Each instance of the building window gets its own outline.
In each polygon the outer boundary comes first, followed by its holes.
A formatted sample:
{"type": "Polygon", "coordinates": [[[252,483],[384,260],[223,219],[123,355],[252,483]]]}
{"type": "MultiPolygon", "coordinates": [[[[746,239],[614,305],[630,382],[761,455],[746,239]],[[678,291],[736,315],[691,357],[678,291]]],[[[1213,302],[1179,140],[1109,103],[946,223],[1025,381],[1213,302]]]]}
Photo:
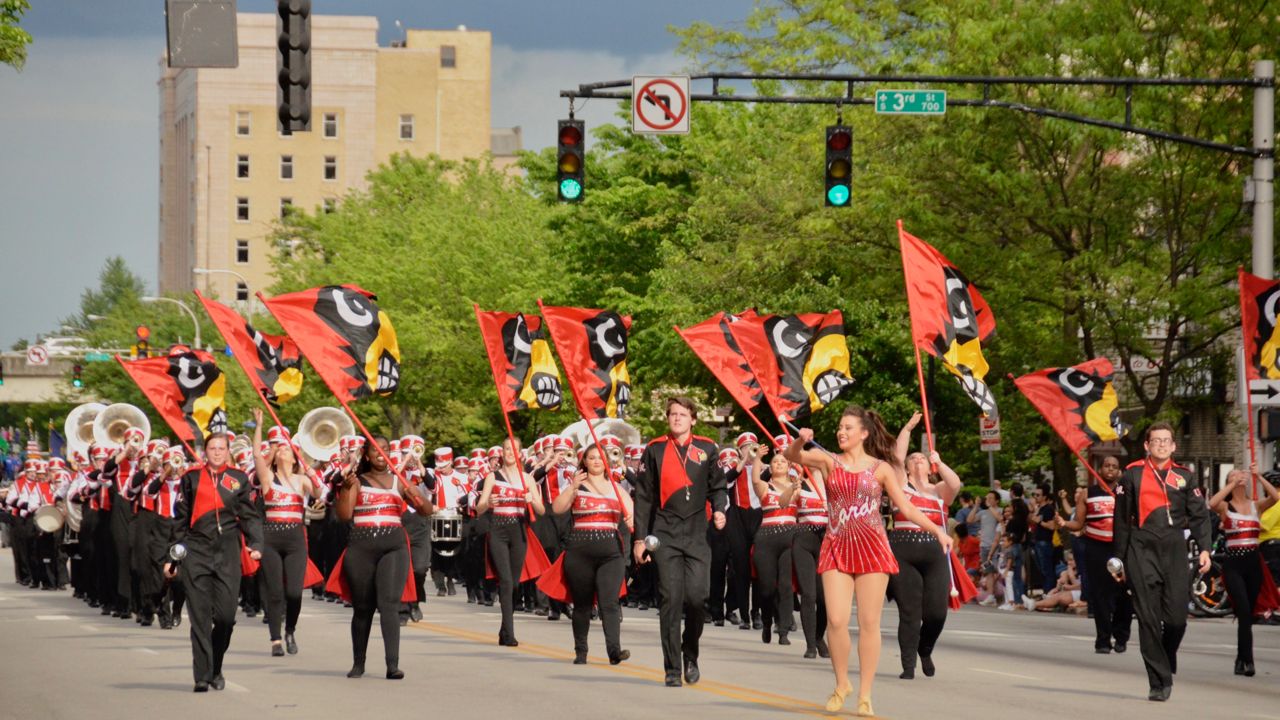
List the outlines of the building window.
{"type": "Polygon", "coordinates": [[[337,113],[324,113],[323,118],[323,138],[338,138],[338,118],[337,113]]]}
{"type": "Polygon", "coordinates": [[[414,115],[410,114],[401,114],[399,120],[399,136],[401,140],[414,140],[414,115]]]}
{"type": "Polygon", "coordinates": [[[281,219],[286,218],[291,211],[293,203],[292,198],[286,197],[282,197],[280,201],[280,215],[281,219]]]}
{"type": "Polygon", "coordinates": [[[249,290],[247,285],[243,282],[238,281],[236,285],[236,300],[239,302],[245,302],[249,300],[249,290]]]}
{"type": "Polygon", "coordinates": [[[242,264],[247,264],[249,261],[249,241],[246,239],[238,239],[236,242],[236,262],[242,264]]]}
{"type": "Polygon", "coordinates": [[[336,198],[324,198],[323,203],[323,209],[325,213],[331,213],[335,211],[336,207],[336,198]]]}
{"type": "Polygon", "coordinates": [[[251,114],[247,111],[236,111],[236,136],[249,136],[251,128],[251,114]]]}
{"type": "Polygon", "coordinates": [[[280,178],[283,180],[289,180],[293,179],[293,155],[282,155],[280,165],[280,178]]]}
{"type": "Polygon", "coordinates": [[[324,156],[324,180],[331,181],[337,179],[337,160],[336,156],[324,156]]]}
{"type": "Polygon", "coordinates": [[[451,45],[445,45],[441,47],[440,57],[442,68],[456,68],[456,47],[451,45]]]}
{"type": "Polygon", "coordinates": [[[250,175],[249,155],[245,154],[237,155],[237,179],[248,179],[250,175]]]}
{"type": "Polygon", "coordinates": [[[250,218],[249,203],[249,198],[245,197],[237,197],[236,202],[236,215],[237,221],[247,222],[250,218]]]}

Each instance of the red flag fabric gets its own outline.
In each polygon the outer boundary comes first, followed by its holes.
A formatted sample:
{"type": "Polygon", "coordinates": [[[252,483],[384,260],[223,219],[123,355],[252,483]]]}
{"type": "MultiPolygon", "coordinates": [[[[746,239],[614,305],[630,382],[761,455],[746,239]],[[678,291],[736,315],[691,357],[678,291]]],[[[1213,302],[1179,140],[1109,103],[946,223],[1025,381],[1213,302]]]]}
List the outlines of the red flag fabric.
{"type": "Polygon", "coordinates": [[[1112,383],[1114,369],[1108,358],[1098,358],[1070,367],[1045,369],[1016,378],[1015,384],[1068,446],[1077,453],[1096,442],[1116,440],[1125,435],[1129,428],[1120,420],[1117,395],[1112,383]]]}
{"type": "Polygon", "coordinates": [[[794,421],[826,406],[851,384],[850,360],[841,311],[835,310],[828,313],[812,313],[784,316],[775,315],[743,317],[729,327],[774,413],[794,421]]]}
{"type": "Polygon", "coordinates": [[[543,332],[540,316],[480,310],[477,304],[474,308],[503,411],[510,412],[531,408],[550,410],[558,409],[562,401],[562,393],[559,371],[543,332]]]}
{"type": "Polygon", "coordinates": [[[997,411],[996,402],[985,382],[985,375],[989,369],[982,352],[982,343],[987,342],[995,331],[995,319],[986,301],[954,264],[930,245],[904,231],[899,223],[900,246],[911,320],[913,341],[918,348],[938,358],[950,372],[958,378],[963,389],[987,416],[996,417],[997,411]]]}
{"type": "Polygon", "coordinates": [[[541,311],[561,359],[577,407],[583,418],[624,417],[631,393],[627,361],[628,335],[632,319],[612,311],[569,307],[543,306],[539,301],[541,311]]]}
{"type": "Polygon", "coordinates": [[[395,331],[387,314],[377,307],[375,295],[355,285],[319,287],[269,298],[258,296],[334,395],[344,402],[353,401],[373,394],[390,395],[398,388],[400,373],[400,353],[395,331]]]}
{"type": "Polygon", "coordinates": [[[226,432],[227,420],[225,405],[225,379],[209,352],[177,346],[168,356],[127,361],[117,355],[116,360],[140,389],[173,432],[184,442],[193,443],[198,436],[202,441],[211,434],[226,432]]]}
{"type": "Polygon", "coordinates": [[[675,327],[676,331],[695,354],[742,408],[751,411],[766,400],[756,377],[730,329],[730,325],[743,319],[757,317],[753,308],[736,315],[721,312],[704,321],[685,329],[675,327]]]}
{"type": "Polygon", "coordinates": [[[233,356],[254,385],[270,403],[286,402],[300,393],[303,377],[299,367],[301,358],[296,344],[286,336],[274,336],[257,331],[232,308],[204,296],[196,289],[196,295],[231,350],[233,356]]]}
{"type": "Polygon", "coordinates": [[[1269,280],[1247,273],[1242,268],[1239,272],[1239,283],[1243,334],[1248,380],[1280,379],[1280,333],[1277,326],[1277,305],[1280,300],[1280,281],[1269,280]]]}

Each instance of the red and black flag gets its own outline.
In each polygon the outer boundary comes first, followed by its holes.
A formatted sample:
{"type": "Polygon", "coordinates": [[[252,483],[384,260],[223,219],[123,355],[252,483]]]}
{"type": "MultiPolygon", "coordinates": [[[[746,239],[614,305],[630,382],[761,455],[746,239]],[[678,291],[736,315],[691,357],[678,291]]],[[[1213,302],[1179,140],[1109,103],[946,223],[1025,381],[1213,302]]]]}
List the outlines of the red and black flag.
{"type": "Polygon", "coordinates": [[[982,343],[987,342],[995,331],[995,319],[989,307],[978,291],[950,261],[933,247],[904,231],[899,223],[900,245],[910,312],[913,341],[918,348],[938,358],[948,370],[958,378],[963,389],[987,417],[997,416],[996,402],[984,380],[989,368],[982,352],[982,343]]]}
{"type": "Polygon", "coordinates": [[[183,442],[192,443],[198,438],[203,441],[212,434],[226,432],[227,420],[225,401],[225,378],[208,352],[175,345],[167,356],[127,361],[117,355],[116,359],[173,431],[183,442]]]}
{"type": "Polygon", "coordinates": [[[544,335],[540,316],[482,310],[476,304],[474,308],[504,413],[527,409],[557,410],[562,402],[562,392],[559,371],[544,335]]]}
{"type": "Polygon", "coordinates": [[[1070,367],[1045,369],[1016,378],[1015,384],[1069,447],[1077,453],[1096,442],[1117,440],[1125,435],[1130,428],[1120,420],[1117,395],[1112,382],[1114,370],[1111,362],[1105,358],[1098,358],[1070,367]]]}
{"type": "Polygon", "coordinates": [[[742,320],[756,317],[755,309],[749,309],[737,315],[721,312],[704,321],[685,329],[675,327],[676,331],[696,355],[744,410],[750,412],[765,401],[764,393],[742,350],[730,329],[731,325],[742,320]]]}
{"type": "Polygon", "coordinates": [[[389,396],[398,388],[400,373],[400,353],[395,331],[387,314],[375,304],[376,296],[355,285],[319,287],[269,298],[259,297],[319,376],[341,401],[348,402],[374,394],[389,396]]]}
{"type": "Polygon", "coordinates": [[[1245,272],[1242,268],[1239,272],[1239,283],[1246,371],[1249,380],[1270,379],[1280,379],[1280,329],[1277,325],[1277,312],[1280,301],[1280,281],[1268,280],[1245,272]]]}
{"type": "Polygon", "coordinates": [[[627,361],[628,340],[631,318],[612,311],[569,307],[544,306],[539,302],[541,311],[560,357],[579,412],[585,418],[624,417],[631,393],[627,361]]]}
{"type": "Polygon", "coordinates": [[[301,359],[297,346],[288,336],[274,336],[257,331],[232,308],[203,296],[197,289],[195,293],[229,347],[233,356],[254,385],[270,403],[276,404],[290,400],[298,395],[302,386],[303,376],[300,369],[301,359]]]}
{"type": "Polygon", "coordinates": [[[851,384],[850,360],[841,311],[834,310],[826,314],[816,313],[782,316],[773,315],[744,318],[730,325],[730,329],[775,413],[794,421],[826,406],[851,384]]]}

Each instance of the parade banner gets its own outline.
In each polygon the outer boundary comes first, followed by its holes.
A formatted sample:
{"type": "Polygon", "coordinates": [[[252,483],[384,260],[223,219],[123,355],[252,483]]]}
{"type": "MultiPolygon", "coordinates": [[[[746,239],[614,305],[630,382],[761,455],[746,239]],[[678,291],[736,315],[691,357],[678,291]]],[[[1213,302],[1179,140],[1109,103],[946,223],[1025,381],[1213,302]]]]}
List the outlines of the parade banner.
{"type": "Polygon", "coordinates": [[[400,375],[400,352],[395,331],[387,314],[375,304],[376,295],[354,285],[319,287],[269,298],[258,296],[323,381],[341,402],[346,403],[375,394],[385,396],[394,393],[398,387],[400,375]]]}
{"type": "Polygon", "coordinates": [[[910,313],[913,342],[915,346],[941,360],[945,368],[958,378],[964,391],[979,407],[985,416],[997,416],[996,402],[985,381],[988,365],[982,353],[982,344],[990,339],[995,330],[995,319],[989,307],[979,292],[947,258],[928,244],[904,231],[899,221],[900,246],[910,313]]]}
{"type": "Polygon", "coordinates": [[[569,307],[544,306],[539,300],[539,306],[561,359],[577,408],[584,419],[611,417],[623,418],[630,399],[630,383],[627,365],[628,335],[632,319],[612,311],[569,307]]]}
{"type": "Polygon", "coordinates": [[[541,318],[535,315],[481,310],[477,304],[474,309],[503,411],[508,412],[528,409],[557,410],[563,401],[559,370],[544,335],[541,318]]]}
{"type": "Polygon", "coordinates": [[[277,404],[291,400],[301,391],[303,376],[300,369],[301,359],[297,345],[288,336],[274,336],[256,330],[233,309],[217,301],[207,298],[196,289],[196,295],[231,350],[232,355],[255,387],[269,403],[277,404]]]}
{"type": "Polygon", "coordinates": [[[1120,420],[1117,395],[1112,382],[1114,370],[1111,362],[1105,358],[1098,358],[1070,367],[1045,369],[1015,378],[1014,383],[1073,452],[1078,453],[1096,442],[1117,440],[1126,435],[1130,428],[1120,420]]]}
{"type": "Polygon", "coordinates": [[[226,432],[227,420],[225,401],[225,379],[209,352],[179,347],[166,356],[128,361],[117,355],[116,360],[144,394],[172,431],[185,443],[193,443],[197,437],[202,441],[212,434],[226,432]]]}

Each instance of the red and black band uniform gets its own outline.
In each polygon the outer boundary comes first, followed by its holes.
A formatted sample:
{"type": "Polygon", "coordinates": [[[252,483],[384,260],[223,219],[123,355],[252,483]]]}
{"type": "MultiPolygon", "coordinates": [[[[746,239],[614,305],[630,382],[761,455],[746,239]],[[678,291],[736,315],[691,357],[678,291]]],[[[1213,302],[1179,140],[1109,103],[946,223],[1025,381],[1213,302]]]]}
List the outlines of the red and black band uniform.
{"type": "MultiPolygon", "coordinates": [[[[935,535],[907,519],[900,506],[892,510],[893,528],[888,533],[889,545],[898,563],[899,573],[889,575],[889,590],[899,609],[898,638],[904,679],[913,677],[918,657],[925,666],[926,674],[932,674],[929,659],[946,622],[951,584],[950,558],[942,549],[935,535]]],[[[933,494],[924,494],[908,482],[903,489],[908,500],[938,527],[946,528],[947,509],[940,498],[933,494]]]]}
{"type": "Polygon", "coordinates": [[[796,508],[790,504],[784,507],[781,503],[781,493],[770,485],[761,500],[762,520],[754,539],[754,559],[757,581],[757,596],[761,612],[763,641],[769,642],[773,624],[776,620],[780,644],[789,644],[787,637],[793,616],[792,559],[792,544],[797,531],[796,508]]]}
{"type": "Polygon", "coordinates": [[[251,550],[261,551],[263,545],[261,518],[252,496],[252,488],[246,475],[237,468],[226,466],[219,468],[201,466],[187,472],[182,479],[169,545],[183,543],[188,552],[181,565],[180,574],[185,592],[192,644],[194,678],[197,683],[210,683],[221,676],[224,655],[229,645],[235,621],[236,604],[241,578],[241,550],[243,542],[251,550]]]}
{"type": "Polygon", "coordinates": [[[1095,649],[1099,652],[1108,652],[1115,647],[1124,650],[1130,638],[1133,612],[1132,602],[1123,585],[1116,581],[1106,569],[1107,560],[1117,556],[1114,545],[1114,523],[1115,501],[1113,493],[1095,483],[1088,488],[1085,500],[1085,519],[1083,531],[1084,552],[1081,565],[1088,580],[1086,589],[1095,624],[1095,649]]]}
{"type": "Polygon", "coordinates": [[[1125,470],[1116,489],[1114,524],[1114,541],[1117,554],[1124,562],[1126,578],[1132,590],[1134,609],[1138,622],[1140,646],[1151,689],[1172,688],[1172,676],[1177,670],[1176,653],[1185,632],[1190,596],[1190,574],[1184,529],[1189,530],[1199,549],[1210,549],[1210,528],[1205,500],[1198,481],[1189,470],[1174,463],[1163,469],[1157,468],[1147,459],[1131,463],[1125,470]]]}
{"type": "Polygon", "coordinates": [[[660,599],[660,629],[665,669],[669,678],[682,670],[682,660],[696,666],[709,588],[710,549],[706,538],[708,518],[707,503],[722,513],[728,502],[724,475],[716,460],[718,448],[710,439],[693,435],[682,445],[668,435],[650,441],[642,456],[643,473],[636,480],[635,537],[641,540],[652,533],[662,543],[652,558],[657,567],[660,599]]]}
{"type": "Polygon", "coordinates": [[[805,485],[796,493],[797,529],[793,540],[792,553],[796,579],[799,587],[801,623],[806,642],[806,657],[813,657],[815,653],[827,657],[825,640],[826,614],[823,589],[820,577],[817,573],[818,556],[829,520],[826,502],[819,494],[805,485]]]}
{"type": "Polygon", "coordinates": [[[588,651],[588,633],[591,622],[593,604],[598,606],[606,642],[606,649],[611,660],[618,658],[621,651],[620,637],[621,607],[619,597],[626,569],[625,540],[619,530],[623,511],[618,496],[603,496],[590,491],[585,485],[577,490],[571,509],[571,526],[564,552],[563,564],[566,583],[573,599],[572,621],[575,653],[583,657],[588,651]]]}

